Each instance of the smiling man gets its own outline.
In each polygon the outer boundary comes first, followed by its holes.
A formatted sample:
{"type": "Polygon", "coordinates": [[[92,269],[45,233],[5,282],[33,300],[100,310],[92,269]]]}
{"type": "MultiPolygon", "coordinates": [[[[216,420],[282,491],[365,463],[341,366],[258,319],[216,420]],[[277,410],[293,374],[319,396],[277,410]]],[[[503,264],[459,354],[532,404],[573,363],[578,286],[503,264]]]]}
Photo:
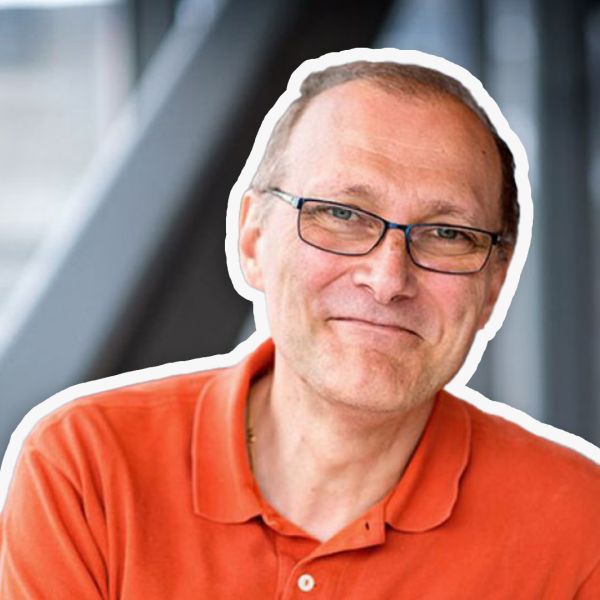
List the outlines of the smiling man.
{"type": "MultiPolygon", "coordinates": [[[[265,292],[276,351],[275,368],[250,396],[256,435],[256,473],[263,492],[279,511],[323,541],[386,496],[405,468],[430,415],[437,394],[461,367],[477,330],[486,323],[504,280],[515,232],[504,231],[502,208],[502,167],[495,140],[476,114],[455,98],[425,84],[434,75],[424,70],[407,71],[397,86],[412,87],[411,93],[389,90],[377,67],[366,64],[344,67],[349,79],[363,70],[370,78],[351,79],[314,95],[292,129],[285,149],[263,185],[262,166],[243,203],[240,241],[243,270],[250,285],[265,292]],[[403,231],[386,225],[386,220],[415,226],[403,231]],[[504,257],[500,256],[498,237],[503,233],[504,257]],[[285,202],[264,204],[270,195],[285,202]],[[296,467],[304,473],[301,479],[291,476],[296,467]],[[291,431],[285,423],[298,424],[291,431]]],[[[327,86],[327,77],[321,75],[316,85],[327,86]]]]}
{"type": "Polygon", "coordinates": [[[26,442],[1,522],[0,587],[1,599],[252,599],[309,597],[350,600],[408,598],[436,600],[527,599],[600,599],[600,467],[576,452],[529,433],[516,424],[481,411],[443,390],[463,364],[478,331],[487,324],[504,282],[516,243],[519,212],[512,154],[472,95],[457,81],[429,68],[385,62],[355,62],[312,73],[273,131],[263,159],[242,201],[239,225],[239,256],[246,283],[265,295],[272,337],[235,367],[172,377],[101,393],[74,401],[41,422],[26,442]]]}

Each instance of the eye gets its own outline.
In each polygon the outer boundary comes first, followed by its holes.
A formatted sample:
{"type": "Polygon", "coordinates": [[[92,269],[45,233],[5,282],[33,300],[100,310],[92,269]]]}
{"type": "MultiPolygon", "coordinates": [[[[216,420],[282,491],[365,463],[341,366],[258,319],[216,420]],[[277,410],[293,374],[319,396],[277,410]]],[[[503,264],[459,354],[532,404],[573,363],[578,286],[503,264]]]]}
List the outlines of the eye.
{"type": "Polygon", "coordinates": [[[344,221],[348,221],[358,216],[353,210],[346,208],[334,206],[326,208],[329,215],[337,219],[344,221]]]}
{"type": "Polygon", "coordinates": [[[458,230],[451,228],[435,228],[434,233],[438,238],[446,240],[455,240],[463,236],[464,240],[464,233],[458,230]]]}
{"type": "Polygon", "coordinates": [[[430,234],[433,239],[440,241],[464,243],[468,242],[476,244],[480,241],[477,234],[463,229],[448,227],[436,227],[430,230],[430,234]]]}

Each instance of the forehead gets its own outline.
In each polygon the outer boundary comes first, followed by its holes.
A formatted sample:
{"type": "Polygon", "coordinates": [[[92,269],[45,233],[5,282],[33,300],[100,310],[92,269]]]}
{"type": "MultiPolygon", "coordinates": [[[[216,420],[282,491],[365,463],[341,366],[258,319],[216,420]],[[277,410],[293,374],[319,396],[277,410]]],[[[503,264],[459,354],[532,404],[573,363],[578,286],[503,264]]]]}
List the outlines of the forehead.
{"type": "Polygon", "coordinates": [[[296,195],[363,196],[371,208],[385,208],[390,219],[399,211],[416,214],[434,206],[451,205],[478,225],[496,226],[500,216],[501,169],[499,156],[492,136],[473,112],[457,101],[437,98],[407,98],[364,82],[351,82],[327,90],[312,100],[292,131],[285,156],[285,184],[296,195]]]}

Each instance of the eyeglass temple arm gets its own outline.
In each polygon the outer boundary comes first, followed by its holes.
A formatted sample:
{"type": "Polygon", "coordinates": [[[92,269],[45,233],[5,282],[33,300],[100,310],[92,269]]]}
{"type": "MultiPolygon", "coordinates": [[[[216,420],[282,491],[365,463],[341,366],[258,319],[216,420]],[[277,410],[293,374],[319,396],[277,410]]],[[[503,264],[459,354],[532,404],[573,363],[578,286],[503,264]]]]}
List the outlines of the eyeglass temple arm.
{"type": "Polygon", "coordinates": [[[267,193],[271,194],[293,206],[294,208],[298,208],[302,205],[303,199],[299,197],[293,196],[275,188],[271,188],[266,190],[267,193]]]}

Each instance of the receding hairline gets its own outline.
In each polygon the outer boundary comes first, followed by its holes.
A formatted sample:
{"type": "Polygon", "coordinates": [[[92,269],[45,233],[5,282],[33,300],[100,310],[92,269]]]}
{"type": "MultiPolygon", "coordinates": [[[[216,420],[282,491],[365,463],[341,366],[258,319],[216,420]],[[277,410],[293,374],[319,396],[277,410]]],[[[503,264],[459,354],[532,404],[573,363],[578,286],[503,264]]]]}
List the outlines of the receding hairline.
{"type": "Polygon", "coordinates": [[[388,62],[356,61],[309,74],[301,84],[299,97],[292,102],[275,126],[269,140],[262,160],[251,183],[251,188],[259,192],[263,191],[269,186],[277,186],[285,174],[287,152],[291,136],[297,124],[316,98],[329,90],[351,82],[373,86],[399,98],[418,102],[449,101],[469,109],[478,119],[493,139],[500,161],[501,190],[499,198],[503,221],[503,233],[509,246],[513,246],[517,239],[520,208],[518,204],[516,183],[514,177],[514,159],[509,147],[499,135],[494,125],[472,94],[461,82],[441,72],[423,66],[388,62]]]}
{"type": "MultiPolygon", "coordinates": [[[[285,158],[292,145],[292,139],[298,130],[299,126],[317,102],[324,101],[327,95],[346,86],[360,87],[364,89],[382,93],[393,100],[415,107],[429,107],[444,106],[455,107],[459,111],[456,118],[461,118],[459,114],[468,115],[474,119],[472,122],[481,126],[480,130],[486,136],[498,157],[498,168],[500,168],[500,156],[495,143],[494,133],[481,119],[479,114],[471,107],[452,95],[439,93],[424,86],[414,93],[392,88],[377,80],[361,80],[344,81],[334,86],[330,86],[306,100],[298,110],[294,112],[281,141],[281,152],[278,157],[282,175],[285,167],[285,158]]],[[[332,100],[332,104],[342,106],[347,99],[341,94],[339,97],[332,100]]],[[[345,93],[341,89],[340,94],[345,93]]]]}
{"type": "Polygon", "coordinates": [[[303,81],[300,87],[300,96],[292,102],[275,125],[262,160],[251,183],[252,188],[260,191],[265,186],[265,179],[272,179],[271,184],[276,184],[272,177],[281,178],[285,175],[285,160],[291,137],[298,123],[316,99],[332,89],[351,83],[374,87],[400,99],[417,102],[444,101],[453,102],[470,109],[494,138],[498,137],[496,130],[483,109],[477,103],[468,89],[459,81],[436,70],[418,65],[387,62],[357,61],[310,73],[303,81]]]}

